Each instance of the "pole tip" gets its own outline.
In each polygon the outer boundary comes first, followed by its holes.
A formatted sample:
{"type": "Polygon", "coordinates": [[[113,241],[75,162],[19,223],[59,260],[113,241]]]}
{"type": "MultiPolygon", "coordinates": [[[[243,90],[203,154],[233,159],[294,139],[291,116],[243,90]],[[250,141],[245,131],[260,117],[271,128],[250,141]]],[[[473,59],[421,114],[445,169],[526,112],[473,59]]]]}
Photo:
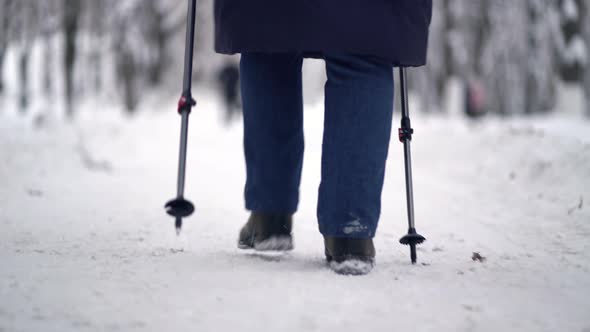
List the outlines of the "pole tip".
{"type": "Polygon", "coordinates": [[[177,217],[175,221],[175,228],[177,236],[179,236],[181,232],[182,226],[182,219],[181,217],[177,217]]]}

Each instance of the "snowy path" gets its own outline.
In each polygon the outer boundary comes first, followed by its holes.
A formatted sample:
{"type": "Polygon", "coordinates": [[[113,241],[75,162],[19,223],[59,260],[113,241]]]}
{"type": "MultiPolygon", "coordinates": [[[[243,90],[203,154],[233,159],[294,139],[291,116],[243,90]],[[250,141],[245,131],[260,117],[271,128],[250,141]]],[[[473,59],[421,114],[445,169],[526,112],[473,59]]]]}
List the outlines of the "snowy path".
{"type": "MultiPolygon", "coordinates": [[[[473,126],[459,120],[415,119],[416,135],[413,147],[418,229],[429,239],[419,250],[420,265],[409,265],[407,249],[396,243],[406,226],[400,143],[391,146],[380,227],[376,241],[378,266],[366,277],[343,277],[334,274],[324,266],[321,240],[315,221],[322,116],[320,107],[306,109],[306,151],[300,212],[296,216],[294,253],[272,257],[235,249],[236,233],[247,215],[242,206],[243,166],[239,124],[229,130],[218,124],[215,104],[202,100],[192,117],[187,195],[197,206],[197,214],[186,222],[181,238],[175,236],[171,219],[164,215],[162,204],[174,194],[179,118],[168,113],[146,114],[124,124],[104,116],[95,121],[89,113],[74,126],[58,125],[36,132],[11,117],[0,117],[0,331],[336,331],[555,331],[590,332],[590,142],[584,137],[499,121],[473,126]],[[488,259],[483,263],[471,261],[472,252],[479,252],[488,259]]],[[[564,128],[569,123],[590,132],[590,123],[559,122],[564,128]]]]}

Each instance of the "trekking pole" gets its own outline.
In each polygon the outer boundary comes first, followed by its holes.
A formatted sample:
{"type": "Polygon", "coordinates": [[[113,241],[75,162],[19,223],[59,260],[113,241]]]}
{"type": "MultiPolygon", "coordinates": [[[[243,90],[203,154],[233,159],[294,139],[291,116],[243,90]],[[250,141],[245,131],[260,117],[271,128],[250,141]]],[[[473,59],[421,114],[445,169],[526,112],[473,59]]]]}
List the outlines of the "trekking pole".
{"type": "Polygon", "coordinates": [[[181,116],[181,129],[179,159],[178,171],[177,194],[176,198],[167,202],[165,205],[166,212],[175,218],[175,226],[177,234],[180,234],[182,226],[182,218],[190,216],[194,211],[194,205],[189,201],[184,198],[187,147],[188,125],[189,115],[193,106],[197,103],[192,97],[191,93],[193,52],[194,44],[196,5],[196,0],[188,0],[188,7],[185,50],[183,88],[182,94],[178,103],[178,111],[181,116]]]}
{"type": "Polygon", "coordinates": [[[414,217],[413,188],[410,144],[413,132],[409,115],[406,68],[400,67],[401,101],[402,110],[401,127],[399,130],[399,139],[404,145],[405,172],[408,222],[409,227],[408,234],[400,239],[400,244],[409,245],[412,264],[415,264],[417,260],[416,245],[425,241],[426,239],[421,235],[416,232],[414,217]]]}

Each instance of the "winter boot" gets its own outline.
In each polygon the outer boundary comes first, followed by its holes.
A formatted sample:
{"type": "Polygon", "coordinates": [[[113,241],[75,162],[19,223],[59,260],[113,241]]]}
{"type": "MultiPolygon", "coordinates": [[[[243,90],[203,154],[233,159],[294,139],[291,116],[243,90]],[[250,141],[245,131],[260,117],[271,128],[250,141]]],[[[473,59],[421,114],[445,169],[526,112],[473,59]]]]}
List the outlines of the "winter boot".
{"type": "Polygon", "coordinates": [[[247,222],[241,229],[238,242],[238,248],[243,249],[255,249],[261,251],[285,251],[293,249],[292,230],[292,215],[263,213],[259,212],[252,212],[247,222]]]}
{"type": "Polygon", "coordinates": [[[375,255],[375,250],[372,239],[358,239],[346,238],[330,237],[324,236],[325,252],[325,256],[330,267],[335,273],[346,275],[363,275],[369,273],[372,269],[374,265],[375,255]]]}

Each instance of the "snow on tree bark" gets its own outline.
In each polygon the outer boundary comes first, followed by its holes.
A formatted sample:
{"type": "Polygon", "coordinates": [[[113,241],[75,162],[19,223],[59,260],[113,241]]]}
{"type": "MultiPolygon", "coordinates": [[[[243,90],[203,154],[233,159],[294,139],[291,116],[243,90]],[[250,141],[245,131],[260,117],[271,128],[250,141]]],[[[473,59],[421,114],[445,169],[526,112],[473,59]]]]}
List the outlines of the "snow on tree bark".
{"type": "Polygon", "coordinates": [[[448,65],[451,69],[451,73],[459,77],[464,81],[474,76],[479,76],[480,69],[478,60],[481,56],[484,38],[483,34],[486,28],[484,12],[485,5],[485,1],[459,0],[448,0],[447,19],[448,23],[446,52],[449,54],[448,65]]]}
{"type": "Polygon", "coordinates": [[[587,0],[560,0],[559,4],[560,8],[560,23],[562,35],[561,42],[559,46],[560,54],[560,69],[561,77],[567,82],[580,82],[582,79],[582,75],[587,59],[585,47],[583,39],[581,35],[582,31],[582,8],[587,0]]]}
{"type": "MultiPolygon", "coordinates": [[[[586,0],[433,0],[434,12],[431,29],[428,66],[414,71],[410,78],[411,87],[418,90],[422,98],[422,110],[443,110],[446,84],[451,77],[457,78],[467,86],[480,81],[490,110],[504,114],[531,113],[553,108],[557,97],[556,80],[563,79],[576,84],[584,80],[586,91],[590,90],[588,58],[589,51],[588,4],[586,0]]],[[[21,71],[18,92],[25,110],[30,95],[28,73],[32,64],[29,59],[32,43],[40,46],[41,57],[47,61],[61,58],[64,68],[47,66],[40,69],[45,93],[56,91],[55,72],[60,70],[65,78],[65,94],[70,116],[72,98],[77,95],[119,94],[126,109],[135,109],[139,101],[139,90],[174,87],[182,62],[186,8],[186,0],[0,0],[0,70],[6,49],[10,47],[21,58],[12,64],[21,71]],[[48,21],[58,19],[55,29],[48,21]],[[64,44],[57,46],[57,36],[64,44]]],[[[227,61],[236,61],[237,57],[229,58],[215,55],[213,49],[213,18],[211,14],[214,0],[198,1],[194,76],[197,81],[213,82],[220,67],[227,61]]],[[[310,77],[308,69],[307,79],[320,81],[323,74],[310,77]]],[[[320,91],[311,83],[308,87],[320,91]]],[[[3,81],[0,76],[0,94],[3,81]]]]}
{"type": "Polygon", "coordinates": [[[167,68],[167,64],[175,60],[168,55],[183,53],[175,49],[168,49],[168,45],[171,34],[180,32],[175,29],[170,29],[168,19],[182,3],[182,9],[185,3],[174,0],[126,0],[116,2],[116,10],[113,16],[113,47],[116,66],[116,71],[119,82],[123,89],[123,99],[125,107],[128,111],[133,112],[139,103],[139,90],[145,88],[160,87],[163,82],[163,76],[167,68]]]}
{"type": "Polygon", "coordinates": [[[40,9],[37,18],[40,22],[40,36],[42,37],[43,49],[43,55],[42,55],[45,64],[42,69],[42,89],[44,94],[47,98],[51,98],[55,92],[54,62],[56,51],[55,46],[53,42],[53,38],[59,29],[59,4],[57,0],[45,0],[39,3],[40,9]]]}
{"type": "Polygon", "coordinates": [[[528,22],[527,5],[526,1],[500,0],[487,2],[486,18],[489,23],[489,29],[484,48],[482,59],[482,71],[488,93],[488,101],[490,109],[505,115],[523,113],[526,108],[526,69],[528,60],[527,47],[527,26],[528,22]]]}
{"type": "Polygon", "coordinates": [[[428,50],[428,62],[427,66],[417,69],[415,77],[415,82],[411,82],[413,88],[417,90],[421,96],[422,110],[427,112],[440,111],[444,108],[442,104],[443,99],[445,83],[448,77],[447,72],[445,46],[446,26],[445,4],[441,1],[435,1],[433,4],[433,15],[431,23],[428,50]]]}
{"type": "Polygon", "coordinates": [[[38,2],[30,0],[16,1],[11,3],[12,7],[11,13],[12,17],[11,31],[13,40],[18,44],[18,65],[19,104],[21,112],[26,112],[30,103],[30,88],[29,69],[31,49],[35,37],[38,31],[38,21],[35,19],[38,8],[38,2]]]}
{"type": "Polygon", "coordinates": [[[2,10],[0,14],[0,96],[3,92],[4,88],[4,83],[2,75],[3,71],[4,59],[7,47],[8,47],[9,31],[10,10],[12,0],[0,0],[0,7],[2,10]]]}
{"type": "Polygon", "coordinates": [[[486,33],[488,26],[485,15],[486,2],[482,1],[460,0],[447,0],[447,24],[445,53],[446,55],[446,65],[449,70],[449,74],[460,79],[464,89],[465,97],[464,111],[470,115],[481,115],[486,110],[485,99],[485,92],[483,88],[480,61],[482,55],[486,33]],[[477,94],[478,98],[474,99],[475,93],[477,94]]]}
{"type": "Polygon", "coordinates": [[[79,18],[81,10],[81,5],[80,0],[64,0],[63,4],[64,8],[63,20],[64,38],[64,73],[66,114],[71,118],[73,114],[73,109],[72,104],[74,96],[74,65],[76,60],[77,50],[76,38],[78,33],[79,22],[79,18]]]}
{"type": "Polygon", "coordinates": [[[528,31],[528,62],[526,65],[526,75],[527,79],[526,90],[526,112],[531,113],[550,110],[555,106],[556,98],[556,81],[557,77],[556,58],[556,44],[552,32],[558,29],[558,24],[557,9],[553,0],[528,0],[528,14],[529,18],[528,31]]]}
{"type": "Polygon", "coordinates": [[[586,57],[584,80],[585,110],[585,114],[590,117],[590,59],[587,57],[590,57],[590,6],[587,2],[583,2],[581,7],[582,11],[581,15],[583,24],[583,39],[585,43],[586,57]]]}
{"type": "Polygon", "coordinates": [[[441,104],[442,92],[449,77],[458,77],[465,87],[481,82],[485,85],[484,93],[490,110],[504,114],[529,113],[551,109],[554,105],[556,98],[556,48],[555,31],[560,30],[556,13],[558,9],[554,1],[548,0],[528,0],[516,3],[505,0],[447,0],[434,3],[434,12],[429,49],[429,64],[417,76],[419,93],[425,97],[426,108],[441,104]]]}

